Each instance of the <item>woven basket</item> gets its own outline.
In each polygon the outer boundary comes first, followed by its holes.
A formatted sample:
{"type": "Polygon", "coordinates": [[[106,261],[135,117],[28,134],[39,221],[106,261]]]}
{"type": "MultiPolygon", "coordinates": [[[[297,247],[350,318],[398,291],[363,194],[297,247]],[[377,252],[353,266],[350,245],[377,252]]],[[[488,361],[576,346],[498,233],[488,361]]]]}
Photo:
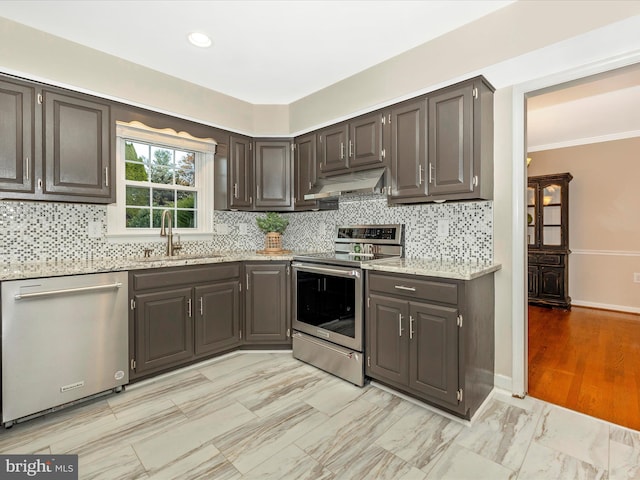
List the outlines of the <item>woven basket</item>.
{"type": "Polygon", "coordinates": [[[282,251],[282,234],[275,232],[270,232],[266,234],[265,241],[265,252],[278,252],[282,251]]]}

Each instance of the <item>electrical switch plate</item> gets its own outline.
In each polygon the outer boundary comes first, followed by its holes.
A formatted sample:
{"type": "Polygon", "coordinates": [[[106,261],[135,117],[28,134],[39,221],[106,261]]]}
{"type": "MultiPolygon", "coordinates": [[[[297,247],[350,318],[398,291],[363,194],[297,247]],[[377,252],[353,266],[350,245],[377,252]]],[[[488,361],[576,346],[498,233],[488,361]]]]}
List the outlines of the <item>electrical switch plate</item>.
{"type": "Polygon", "coordinates": [[[215,227],[215,231],[217,235],[228,235],[229,233],[229,226],[226,224],[222,223],[220,224],[216,224],[215,227]]]}
{"type": "Polygon", "coordinates": [[[442,218],[437,220],[437,236],[440,237],[445,237],[449,235],[449,227],[450,223],[449,219],[442,218]]]}
{"type": "Polygon", "coordinates": [[[89,238],[101,238],[102,236],[102,226],[100,222],[92,221],[91,220],[88,224],[88,234],[89,238]]]}
{"type": "Polygon", "coordinates": [[[633,279],[634,283],[640,283],[640,273],[636,272],[635,272],[633,276],[634,280],[633,279]]]}
{"type": "Polygon", "coordinates": [[[248,225],[245,223],[240,223],[239,225],[238,223],[239,234],[242,235],[248,235],[248,225]]]}

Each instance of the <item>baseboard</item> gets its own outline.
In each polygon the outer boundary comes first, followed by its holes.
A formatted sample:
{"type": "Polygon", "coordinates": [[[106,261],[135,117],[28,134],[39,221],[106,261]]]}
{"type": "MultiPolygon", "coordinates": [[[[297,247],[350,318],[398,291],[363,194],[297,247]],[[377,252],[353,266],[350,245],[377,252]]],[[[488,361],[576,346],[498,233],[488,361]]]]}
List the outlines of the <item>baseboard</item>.
{"type": "Polygon", "coordinates": [[[512,377],[507,376],[498,374],[494,374],[494,384],[495,388],[497,388],[511,392],[513,384],[512,377]]]}
{"type": "Polygon", "coordinates": [[[584,301],[580,300],[572,299],[572,306],[576,306],[592,308],[606,310],[617,311],[627,313],[633,313],[640,314],[640,307],[633,307],[600,303],[584,301]]]}

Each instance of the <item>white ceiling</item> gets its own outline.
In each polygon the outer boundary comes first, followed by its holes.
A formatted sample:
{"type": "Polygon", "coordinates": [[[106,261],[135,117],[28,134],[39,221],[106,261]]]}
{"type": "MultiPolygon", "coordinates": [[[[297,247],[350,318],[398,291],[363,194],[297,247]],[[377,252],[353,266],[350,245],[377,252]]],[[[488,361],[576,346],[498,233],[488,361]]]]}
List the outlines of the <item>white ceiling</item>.
{"type": "Polygon", "coordinates": [[[510,4],[513,0],[487,1],[474,0],[382,1],[314,1],[310,0],[286,1],[209,1],[93,0],[89,1],[67,0],[1,0],[0,16],[156,70],[255,104],[287,104],[379,63],[510,4]],[[193,31],[204,32],[213,39],[213,47],[199,50],[188,43],[187,35],[193,31]]]}
{"type": "Polygon", "coordinates": [[[527,99],[527,137],[528,151],[531,152],[588,143],[640,136],[640,65],[634,65],[549,88],[527,99]]]}

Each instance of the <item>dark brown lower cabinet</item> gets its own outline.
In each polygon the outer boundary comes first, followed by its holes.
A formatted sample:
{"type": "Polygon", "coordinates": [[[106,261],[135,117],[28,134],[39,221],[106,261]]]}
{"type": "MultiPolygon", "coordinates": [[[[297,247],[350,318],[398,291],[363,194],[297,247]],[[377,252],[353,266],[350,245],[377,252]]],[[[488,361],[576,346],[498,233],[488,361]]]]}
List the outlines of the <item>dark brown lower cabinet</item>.
{"type": "Polygon", "coordinates": [[[200,355],[222,351],[236,346],[240,338],[240,303],[239,284],[238,279],[204,286],[195,287],[196,310],[195,315],[195,354],[200,355]]]}
{"type": "Polygon", "coordinates": [[[528,296],[529,304],[548,307],[555,307],[567,309],[571,309],[571,298],[568,294],[568,253],[559,253],[553,252],[549,253],[541,252],[536,253],[530,253],[528,256],[528,296]]]}
{"type": "Polygon", "coordinates": [[[493,273],[467,281],[408,275],[367,272],[367,308],[365,318],[367,363],[365,373],[374,380],[465,418],[470,418],[492,390],[494,377],[494,290],[493,273]]]}
{"type": "Polygon", "coordinates": [[[135,295],[135,332],[136,344],[135,367],[136,373],[151,371],[183,362],[192,358],[194,353],[192,318],[188,315],[189,302],[191,302],[192,288],[181,288],[152,293],[135,295]]]}
{"type": "Polygon", "coordinates": [[[133,271],[129,272],[130,298],[131,302],[130,319],[130,378],[136,379],[167,371],[200,359],[231,350],[239,346],[241,341],[240,334],[241,306],[240,297],[240,263],[226,263],[222,264],[185,266],[133,271]]]}
{"type": "Polygon", "coordinates": [[[290,328],[290,269],[289,262],[258,262],[256,263],[245,263],[245,280],[246,284],[245,295],[246,306],[245,315],[245,341],[251,344],[266,344],[291,345],[290,328]]]}

